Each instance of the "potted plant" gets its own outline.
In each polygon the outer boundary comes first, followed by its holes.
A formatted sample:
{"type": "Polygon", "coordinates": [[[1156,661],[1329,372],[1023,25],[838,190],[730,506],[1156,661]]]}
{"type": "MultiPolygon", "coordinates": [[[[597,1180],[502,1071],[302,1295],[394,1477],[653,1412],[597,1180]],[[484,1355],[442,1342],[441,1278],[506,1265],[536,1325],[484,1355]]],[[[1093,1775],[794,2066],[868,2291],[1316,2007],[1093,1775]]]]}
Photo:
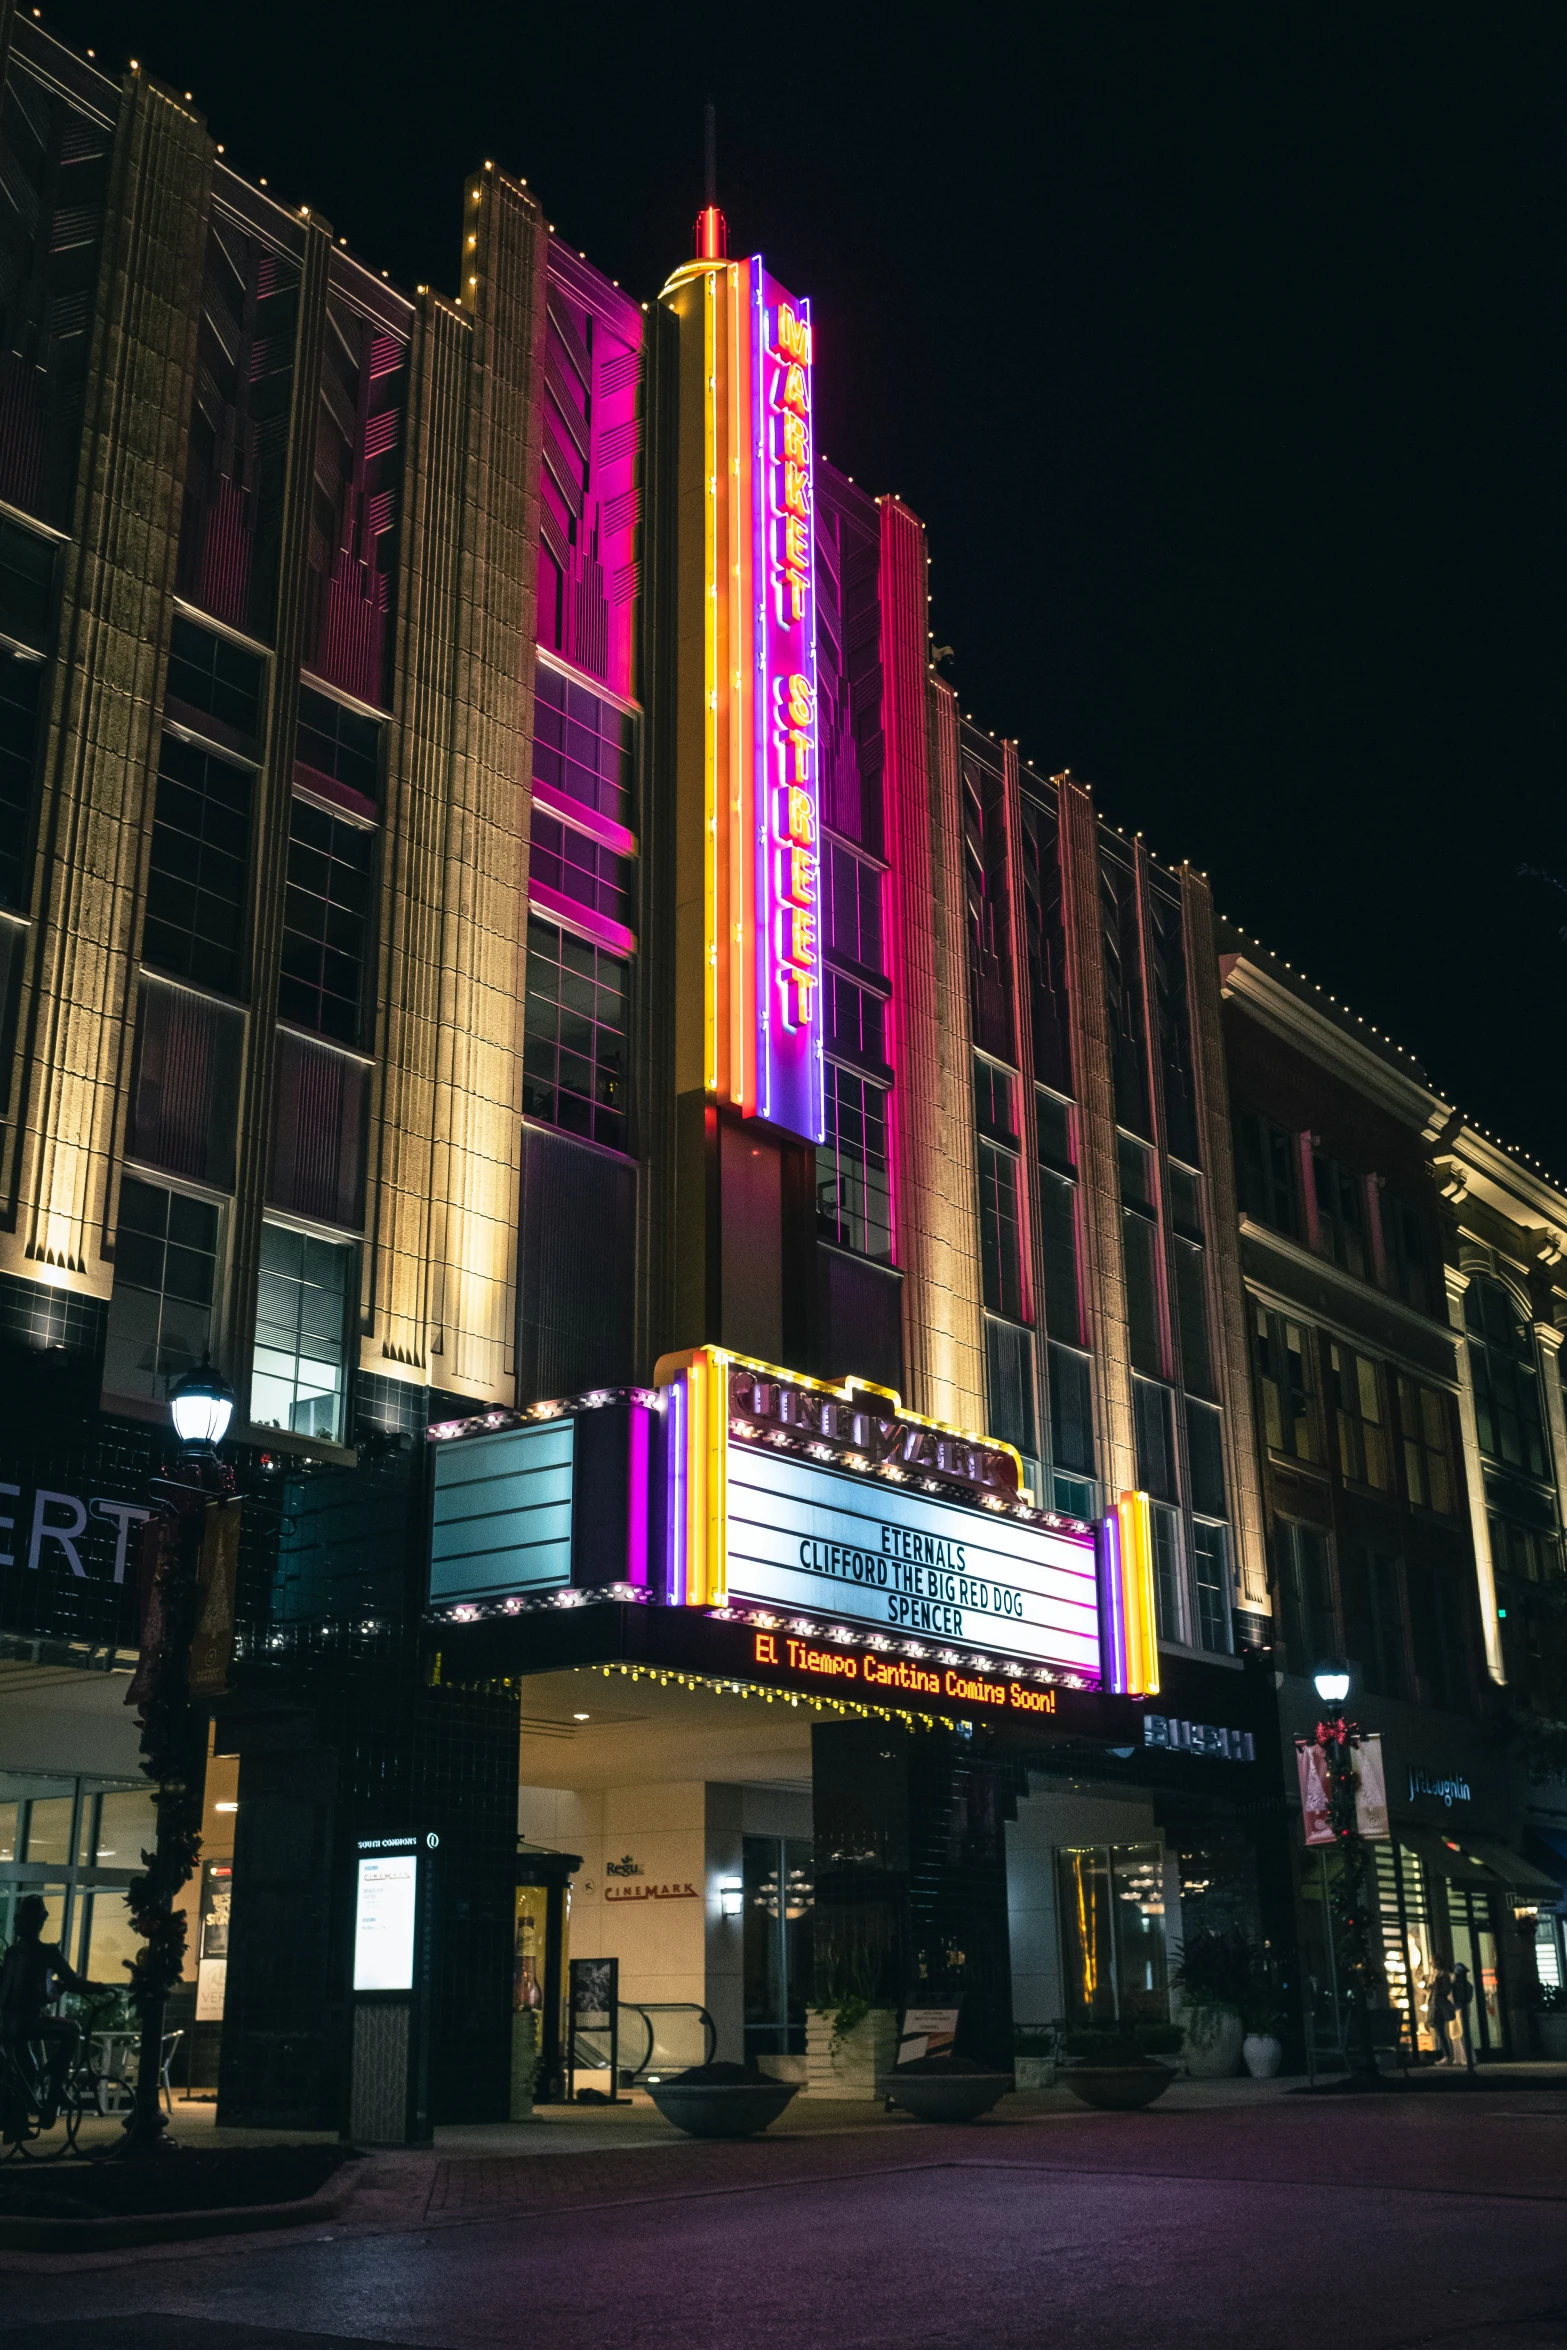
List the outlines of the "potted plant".
{"type": "Polygon", "coordinates": [[[1282,2028],[1286,2020],[1279,2000],[1275,1963],[1270,1952],[1263,1950],[1256,1954],[1249,1988],[1242,2014],[1245,2036],[1242,2043],[1242,2055],[1248,2074],[1255,2079],[1273,2079],[1279,2072],[1283,2056],[1282,2028]]]}
{"type": "Polygon", "coordinates": [[[1262,1953],[1241,1928],[1207,1929],[1187,1938],[1171,1981],[1180,1998],[1184,2013],[1186,2071],[1191,2078],[1228,2078],[1240,2070],[1244,2032],[1243,2013],[1250,1999],[1262,1953]]]}
{"type": "Polygon", "coordinates": [[[1183,2034],[1176,2025],[1126,2021],[1118,2024],[1067,2029],[1064,2036],[1069,2061],[1058,2077],[1082,2102],[1103,2110],[1137,2110],[1150,2104],[1166,2091],[1176,2076],[1174,2065],[1159,2060],[1179,2054],[1183,2034]]]}
{"type": "Polygon", "coordinates": [[[1036,2090],[1052,2087],[1056,2077],[1058,2054],[1057,2028],[1050,2026],[1019,2026],[1014,2032],[1014,2080],[1017,2090],[1036,2090]]]}
{"type": "Polygon", "coordinates": [[[1537,1995],[1536,2018],[1542,2055],[1549,2061],[1567,2062],[1567,1990],[1560,1986],[1542,1986],[1537,1995]]]}
{"type": "Polygon", "coordinates": [[[811,2095],[870,2101],[876,2097],[878,2076],[891,2070],[896,2034],[896,2012],[882,1997],[881,1971],[867,1953],[845,1953],[818,1978],[820,1995],[807,2017],[807,2086],[811,2095]]]}

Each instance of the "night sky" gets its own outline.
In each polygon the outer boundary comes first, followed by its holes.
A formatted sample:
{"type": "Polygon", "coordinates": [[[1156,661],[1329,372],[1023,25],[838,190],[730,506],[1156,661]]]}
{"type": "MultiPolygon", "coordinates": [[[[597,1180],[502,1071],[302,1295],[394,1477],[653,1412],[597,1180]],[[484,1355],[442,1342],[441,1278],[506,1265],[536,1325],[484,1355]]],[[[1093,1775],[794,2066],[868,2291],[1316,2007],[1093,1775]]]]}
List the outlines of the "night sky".
{"type": "Polygon", "coordinates": [[[820,445],[866,487],[899,491],[930,525],[936,625],[965,708],[1049,772],[1070,765],[1113,820],[1212,872],[1218,906],[1422,1059],[1434,1081],[1481,1123],[1567,1176],[1567,1099],[1561,1081],[1567,954],[1567,815],[1563,809],[1563,136],[1567,9],[1512,0],[1499,6],[1234,4],[783,8],[445,7],[414,13],[291,0],[243,10],[198,0],[70,0],[43,21],[115,71],[129,54],[196,96],[235,167],[324,212],[360,255],[402,282],[455,286],[462,175],[485,156],[529,179],[556,225],[629,290],[650,298],[688,247],[701,187],[701,100],[718,104],[720,189],[734,250],[756,249],[817,308],[820,445]]]}

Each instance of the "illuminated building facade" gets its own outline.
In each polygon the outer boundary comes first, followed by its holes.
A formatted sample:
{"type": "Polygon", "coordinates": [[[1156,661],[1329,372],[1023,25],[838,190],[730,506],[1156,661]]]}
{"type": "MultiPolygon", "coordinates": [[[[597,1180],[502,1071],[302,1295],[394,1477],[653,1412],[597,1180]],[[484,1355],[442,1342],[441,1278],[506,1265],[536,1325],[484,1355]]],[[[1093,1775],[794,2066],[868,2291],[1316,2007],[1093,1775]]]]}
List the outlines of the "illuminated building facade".
{"type": "MultiPolygon", "coordinates": [[[[1567,1302],[1560,1264],[1567,1197],[1536,1168],[1473,1128],[1412,1058],[1235,927],[1221,924],[1219,945],[1259,1444],[1275,1588],[1274,1643],[1286,1768],[1320,1716],[1310,1677],[1323,1658],[1348,1661],[1356,1720],[1381,1736],[1392,1834],[1375,1846],[1389,2005],[1408,2057],[1437,2055],[1429,1992],[1437,1960],[1464,1961],[1476,1990],[1472,2032],[1480,2059],[1537,2054],[1532,2019],[1540,1985],[1562,1983],[1567,1817],[1548,1726],[1563,1717],[1566,1462],[1560,1357],[1567,1302]]],[[[1323,1861],[1304,1847],[1298,1813],[1291,1824],[1308,2018],[1325,2053],[1339,2037],[1323,1861]]]]}
{"type": "Polygon", "coordinates": [[[0,1582],[7,1671],[59,1667],[72,1698],[9,1703],[0,1802],[18,1807],[0,1890],[48,1889],[84,1962],[112,1974],[125,1941],[123,1855],[147,1829],[121,1675],[137,1639],[135,1557],[174,1379],[210,1350],[238,1391],[232,1453],[246,1501],[236,1662],[215,1714],[205,1869],[191,1896],[188,2069],[231,2121],[378,2128],[355,2099],[354,1860],[361,1844],[434,1837],[433,2067],[440,2120],[505,2117],[520,2016],[542,2006],[545,2086],[558,2087],[567,1954],[617,1959],[622,1999],[664,2049],[706,2008],[723,2052],[832,2073],[808,2005],[956,2006],[971,2051],[1005,2062],[1015,2024],[1167,2017],[1173,1944],[1203,1922],[1287,1930],[1264,1534],[1211,901],[1205,879],[1109,829],[1071,776],[1039,776],[967,716],[930,662],[923,526],[827,467],[813,445],[817,371],[837,361],[806,297],[726,251],[717,214],[656,301],[632,300],[551,232],[526,184],[487,162],[462,184],[459,291],[398,290],[312,214],[236,177],[192,106],[133,69],[121,87],[15,18],[0,123],[15,200],[0,218],[0,636],[4,641],[0,1298],[17,1407],[0,1467],[17,1530],[0,1582]]]}

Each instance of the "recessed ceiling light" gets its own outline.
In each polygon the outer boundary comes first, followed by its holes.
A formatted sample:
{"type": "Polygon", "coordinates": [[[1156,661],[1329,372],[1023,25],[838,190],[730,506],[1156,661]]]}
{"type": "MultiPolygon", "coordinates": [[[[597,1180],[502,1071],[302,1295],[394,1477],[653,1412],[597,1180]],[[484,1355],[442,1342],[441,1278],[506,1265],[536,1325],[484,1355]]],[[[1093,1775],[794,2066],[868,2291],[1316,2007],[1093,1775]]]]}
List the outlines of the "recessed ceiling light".
{"type": "Polygon", "coordinates": [[[592,1717],[586,1712],[575,1712],[572,1718],[578,1722],[586,1722],[592,1717]]]}

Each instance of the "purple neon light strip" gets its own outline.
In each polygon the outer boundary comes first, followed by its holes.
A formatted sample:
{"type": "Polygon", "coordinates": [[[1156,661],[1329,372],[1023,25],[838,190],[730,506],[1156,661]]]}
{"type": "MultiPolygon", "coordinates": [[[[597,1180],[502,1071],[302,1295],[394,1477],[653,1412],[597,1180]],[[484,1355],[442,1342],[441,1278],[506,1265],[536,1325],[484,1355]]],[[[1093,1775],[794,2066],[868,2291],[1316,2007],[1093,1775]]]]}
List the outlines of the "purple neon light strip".
{"type": "Polygon", "coordinates": [[[684,1375],[678,1375],[666,1391],[665,1430],[666,1460],[665,1598],[669,1604],[683,1604],[686,1593],[686,1448],[685,1436],[686,1386],[684,1375]]]}
{"type": "Polygon", "coordinates": [[[1105,1687],[1119,1694],[1125,1691],[1127,1683],[1127,1663],[1124,1588],[1121,1566],[1119,1521],[1114,1513],[1107,1515],[1100,1525],[1098,1566],[1101,1658],[1101,1669],[1105,1687]]]}
{"type": "Polygon", "coordinates": [[[646,1406],[633,1402],[630,1411],[628,1429],[628,1509],[626,1579],[631,1584],[645,1587],[648,1581],[649,1487],[649,1414],[646,1406]]]}

